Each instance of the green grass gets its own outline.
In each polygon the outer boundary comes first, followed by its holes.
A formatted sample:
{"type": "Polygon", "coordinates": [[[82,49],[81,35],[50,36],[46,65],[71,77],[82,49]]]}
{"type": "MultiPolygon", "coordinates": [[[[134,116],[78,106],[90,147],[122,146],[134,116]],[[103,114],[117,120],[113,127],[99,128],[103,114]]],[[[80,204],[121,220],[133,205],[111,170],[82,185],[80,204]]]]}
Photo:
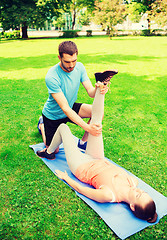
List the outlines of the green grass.
{"type": "MultiPolygon", "coordinates": [[[[47,90],[44,79],[49,68],[58,62],[57,53],[58,45],[63,39],[43,39],[35,40],[0,41],[0,48],[0,120],[0,124],[1,192],[1,218],[0,239],[78,239],[118,239],[114,233],[110,230],[99,216],[81,200],[77,197],[73,191],[56,177],[34,153],[28,146],[42,141],[36,126],[44,104],[48,96],[47,90]]],[[[167,149],[166,145],[167,135],[167,121],[166,102],[167,75],[166,71],[167,61],[167,37],[123,37],[110,39],[104,36],[88,38],[82,37],[73,40],[77,43],[79,50],[78,60],[83,63],[93,84],[95,83],[94,72],[115,68],[119,70],[119,74],[113,78],[110,92],[106,95],[105,104],[105,115],[103,123],[103,133],[105,148],[105,156],[109,158],[130,171],[161,193],[167,197],[166,170],[166,163],[167,149]]],[[[127,239],[166,239],[167,218],[163,217],[158,224],[147,228],[127,239]]],[[[78,101],[92,104],[92,101],[81,86],[78,96],[78,101]]],[[[71,124],[70,127],[74,135],[81,137],[83,133],[82,129],[71,124]]]]}

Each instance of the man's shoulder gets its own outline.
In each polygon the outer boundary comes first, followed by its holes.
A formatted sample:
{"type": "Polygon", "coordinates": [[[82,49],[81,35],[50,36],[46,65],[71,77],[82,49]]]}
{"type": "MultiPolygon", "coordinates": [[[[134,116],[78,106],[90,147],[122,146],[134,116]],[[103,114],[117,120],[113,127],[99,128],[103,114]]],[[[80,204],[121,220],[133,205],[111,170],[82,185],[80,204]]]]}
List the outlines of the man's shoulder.
{"type": "Polygon", "coordinates": [[[51,78],[55,79],[59,79],[60,72],[60,68],[59,63],[51,67],[48,71],[46,75],[46,78],[44,79],[49,79],[50,81],[51,78]]]}
{"type": "Polygon", "coordinates": [[[75,67],[77,71],[84,72],[85,71],[85,67],[84,66],[81,62],[77,62],[76,67],[75,67]]]}
{"type": "Polygon", "coordinates": [[[84,68],[84,66],[81,62],[77,62],[76,65],[76,67],[80,68],[84,68]]]}
{"type": "Polygon", "coordinates": [[[59,64],[55,64],[57,65],[52,66],[48,71],[46,75],[45,80],[46,84],[54,84],[52,83],[57,84],[57,83],[59,84],[61,80],[60,76],[59,75],[59,64]]]}
{"type": "Polygon", "coordinates": [[[51,74],[56,72],[58,70],[59,64],[58,62],[57,64],[53,66],[48,70],[47,74],[51,74]]]}

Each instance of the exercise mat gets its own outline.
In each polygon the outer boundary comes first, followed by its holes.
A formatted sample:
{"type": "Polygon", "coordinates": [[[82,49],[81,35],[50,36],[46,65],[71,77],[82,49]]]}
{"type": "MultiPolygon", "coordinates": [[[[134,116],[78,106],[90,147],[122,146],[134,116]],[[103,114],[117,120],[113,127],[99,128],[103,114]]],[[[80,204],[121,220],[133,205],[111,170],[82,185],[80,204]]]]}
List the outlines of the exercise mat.
{"type": "MultiPolygon", "coordinates": [[[[75,191],[77,195],[93,209],[115,233],[120,239],[124,239],[149,226],[154,225],[146,221],[136,218],[126,203],[99,203],[92,200],[82,195],[75,191]]],[[[161,194],[140,179],[138,178],[139,183],[138,187],[142,189],[148,193],[156,203],[156,206],[158,217],[157,221],[153,224],[157,224],[161,218],[167,214],[167,198],[161,194]]],[[[63,144],[61,144],[59,152],[56,155],[56,160],[49,160],[42,158],[43,162],[47,165],[52,172],[55,173],[55,170],[58,169],[62,171],[67,171],[69,177],[83,185],[91,187],[90,185],[80,182],[71,172],[67,164],[64,151],[63,144]]],[[[41,150],[45,147],[43,143],[29,146],[34,150],[35,154],[37,150],[41,150]]],[[[105,158],[110,161],[118,166],[117,164],[110,160],[105,158]]],[[[129,174],[134,175],[125,169],[129,174]]]]}

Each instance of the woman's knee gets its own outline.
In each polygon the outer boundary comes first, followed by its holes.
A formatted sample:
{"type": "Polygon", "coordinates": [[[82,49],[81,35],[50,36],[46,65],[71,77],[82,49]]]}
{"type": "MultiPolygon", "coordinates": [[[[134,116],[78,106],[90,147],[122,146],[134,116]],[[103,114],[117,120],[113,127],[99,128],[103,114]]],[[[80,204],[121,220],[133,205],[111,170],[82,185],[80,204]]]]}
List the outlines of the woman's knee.
{"type": "Polygon", "coordinates": [[[68,124],[63,123],[59,125],[58,129],[60,129],[60,131],[70,131],[70,128],[66,125],[68,124]]]}

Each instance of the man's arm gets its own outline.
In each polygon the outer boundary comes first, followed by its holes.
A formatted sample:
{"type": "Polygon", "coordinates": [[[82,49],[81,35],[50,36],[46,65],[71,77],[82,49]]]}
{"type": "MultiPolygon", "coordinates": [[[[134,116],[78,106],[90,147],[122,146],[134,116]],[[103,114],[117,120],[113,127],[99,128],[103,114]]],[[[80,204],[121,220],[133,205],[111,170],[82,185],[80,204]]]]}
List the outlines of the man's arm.
{"type": "Polygon", "coordinates": [[[82,82],[82,84],[86,90],[88,94],[91,98],[94,98],[95,97],[96,89],[98,87],[95,86],[94,88],[90,80],[85,80],[87,81],[82,82]]]}
{"type": "Polygon", "coordinates": [[[101,94],[106,94],[108,92],[109,86],[110,83],[109,83],[105,85],[104,85],[101,83],[100,82],[96,83],[95,82],[95,86],[94,88],[90,80],[85,80],[87,81],[82,82],[82,84],[86,90],[88,94],[91,98],[94,98],[95,96],[96,91],[97,87],[98,86],[102,85],[101,86],[100,90],[101,94]]]}
{"type": "Polygon", "coordinates": [[[101,126],[98,126],[94,124],[88,124],[85,122],[83,120],[76,112],[71,109],[68,103],[66,98],[62,92],[58,92],[60,93],[52,93],[52,96],[58,104],[67,117],[82,128],[86,131],[95,136],[101,134],[102,128],[101,126]]]}

